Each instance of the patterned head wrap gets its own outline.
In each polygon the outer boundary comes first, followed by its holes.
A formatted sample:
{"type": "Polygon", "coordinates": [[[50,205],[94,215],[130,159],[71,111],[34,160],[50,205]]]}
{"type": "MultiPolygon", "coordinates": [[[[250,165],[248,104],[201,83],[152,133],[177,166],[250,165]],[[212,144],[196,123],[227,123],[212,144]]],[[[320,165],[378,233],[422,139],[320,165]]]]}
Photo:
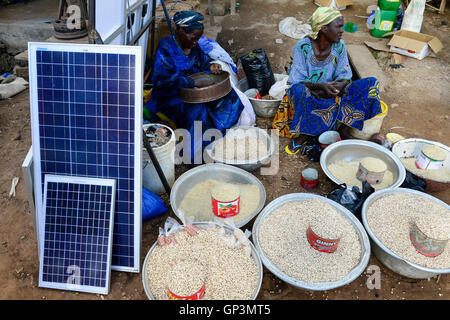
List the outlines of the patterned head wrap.
{"type": "Polygon", "coordinates": [[[203,23],[204,17],[203,15],[197,12],[193,11],[178,11],[172,18],[177,28],[182,28],[186,31],[190,31],[196,29],[203,29],[204,27],[203,23]]]}
{"type": "Polygon", "coordinates": [[[307,23],[311,25],[312,33],[308,36],[313,39],[316,39],[320,30],[322,26],[327,25],[342,15],[338,9],[331,7],[319,7],[312,15],[308,20],[307,23]]]}

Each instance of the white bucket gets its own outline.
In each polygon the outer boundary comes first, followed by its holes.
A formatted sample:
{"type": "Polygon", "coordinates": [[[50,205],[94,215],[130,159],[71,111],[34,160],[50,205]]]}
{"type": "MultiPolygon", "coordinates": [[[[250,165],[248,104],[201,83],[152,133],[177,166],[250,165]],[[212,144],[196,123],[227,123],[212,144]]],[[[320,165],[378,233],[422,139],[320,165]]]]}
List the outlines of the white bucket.
{"type": "Polygon", "coordinates": [[[384,119],[387,114],[388,110],[388,106],[382,101],[380,101],[382,109],[382,112],[374,117],[365,121],[362,130],[360,130],[353,128],[349,129],[350,133],[353,137],[358,139],[369,140],[372,135],[380,132],[381,127],[384,119]]]}
{"type": "MultiPolygon", "coordinates": [[[[161,146],[152,148],[155,155],[170,187],[174,184],[175,178],[175,151],[176,139],[174,131],[168,126],[159,123],[157,124],[146,124],[142,126],[145,132],[149,126],[156,126],[163,127],[171,132],[171,138],[166,144],[161,146]]],[[[165,192],[165,189],[155,168],[145,147],[143,149],[143,187],[148,190],[156,194],[161,194],[165,192]]]]}

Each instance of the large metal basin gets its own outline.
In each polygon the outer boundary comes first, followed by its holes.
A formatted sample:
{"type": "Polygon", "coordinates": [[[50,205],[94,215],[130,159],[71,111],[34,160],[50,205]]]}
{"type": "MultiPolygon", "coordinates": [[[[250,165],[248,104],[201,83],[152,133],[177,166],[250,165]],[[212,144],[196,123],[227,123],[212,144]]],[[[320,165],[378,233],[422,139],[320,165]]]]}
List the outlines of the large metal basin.
{"type": "Polygon", "coordinates": [[[208,74],[202,72],[188,76],[194,80],[204,80],[213,82],[213,84],[205,87],[199,88],[180,88],[180,97],[184,102],[189,103],[204,103],[217,100],[227,95],[231,90],[231,84],[229,79],[229,75],[227,72],[223,72],[217,75],[215,74],[208,74]]]}
{"type": "MultiPolygon", "coordinates": [[[[274,117],[281,102],[281,100],[273,100],[257,99],[248,97],[257,116],[267,118],[274,117]]],[[[244,92],[250,89],[247,79],[243,78],[238,82],[236,86],[240,91],[244,92]]],[[[275,81],[279,81],[287,75],[279,74],[274,74],[275,81]]]]}
{"type": "Polygon", "coordinates": [[[247,224],[251,220],[261,211],[264,206],[266,199],[266,193],[263,184],[252,174],[242,169],[230,165],[222,164],[205,164],[190,170],[181,175],[175,182],[171,190],[170,201],[173,212],[180,218],[178,211],[180,204],[189,191],[196,185],[209,179],[220,180],[244,184],[252,184],[258,186],[260,194],[260,201],[256,210],[248,217],[235,223],[236,227],[240,228],[247,224]]]}
{"type": "MultiPolygon", "coordinates": [[[[144,290],[149,300],[155,300],[155,298],[152,294],[148,279],[147,267],[148,261],[154,249],[158,244],[156,240],[150,249],[147,254],[143,264],[142,273],[142,279],[144,290]]],[[[251,249],[251,255],[258,268],[258,272],[259,282],[257,288],[252,296],[252,300],[255,300],[257,297],[261,288],[263,276],[263,269],[260,257],[258,252],[252,243],[249,241],[251,249]]],[[[194,222],[193,224],[201,228],[206,228],[213,225],[219,225],[213,222],[194,222]]],[[[227,234],[232,234],[233,230],[227,226],[223,226],[227,234]]]]}
{"type": "Polygon", "coordinates": [[[266,268],[270,270],[275,275],[282,280],[296,287],[301,289],[318,291],[325,290],[330,290],[350,283],[360,276],[367,266],[370,256],[370,241],[364,228],[357,218],[348,210],[339,204],[331,200],[321,196],[313,194],[301,193],[295,193],[282,196],[269,203],[260,214],[253,225],[252,237],[261,259],[266,268]],[[278,208],[288,203],[302,201],[316,198],[326,202],[333,206],[340,213],[353,224],[358,235],[362,250],[362,255],[359,264],[352,269],[345,277],[337,281],[329,282],[307,282],[296,279],[289,276],[277,267],[266,255],[262,249],[259,240],[259,229],[265,218],[278,208]]]}
{"type": "Polygon", "coordinates": [[[252,172],[260,168],[261,166],[270,162],[270,159],[275,151],[275,146],[274,142],[271,137],[266,131],[262,129],[257,127],[245,126],[240,126],[242,127],[237,127],[227,130],[227,134],[229,134],[231,130],[241,130],[248,131],[246,130],[254,131],[259,138],[265,139],[268,147],[268,151],[267,155],[254,160],[226,160],[218,158],[215,154],[214,149],[217,144],[219,140],[217,140],[207,146],[205,149],[208,161],[227,164],[232,165],[247,171],[252,172]]]}
{"type": "Polygon", "coordinates": [[[405,277],[417,279],[425,279],[433,277],[440,274],[450,273],[450,269],[436,269],[428,268],[412,262],[408,261],[394,253],[393,251],[388,248],[376,237],[367,221],[367,210],[373,203],[384,196],[400,193],[405,193],[430,199],[440,204],[449,209],[450,207],[445,203],[440,200],[425,193],[411,189],[401,188],[389,188],[374,192],[364,203],[362,209],[362,221],[367,232],[372,241],[371,241],[374,254],[387,268],[405,277]]]}
{"type": "MultiPolygon", "coordinates": [[[[425,145],[433,145],[438,146],[443,149],[446,153],[446,158],[444,162],[443,166],[450,169],[450,148],[447,146],[438,142],[415,138],[407,139],[401,140],[395,143],[392,148],[392,152],[399,158],[408,158],[412,157],[416,158],[420,153],[422,149],[425,145]]],[[[450,188],[450,181],[445,182],[443,181],[438,181],[422,177],[419,177],[427,182],[427,187],[426,191],[441,191],[450,188]]]]}
{"type": "Polygon", "coordinates": [[[331,163],[342,160],[351,161],[365,157],[374,157],[380,159],[385,162],[389,170],[393,172],[394,177],[394,181],[390,188],[399,187],[403,182],[406,176],[406,171],[401,161],[392,152],[378,144],[372,142],[353,139],[345,140],[334,143],[326,147],[323,151],[320,158],[320,164],[323,171],[331,180],[337,184],[345,183],[334,176],[328,168],[331,163]]]}

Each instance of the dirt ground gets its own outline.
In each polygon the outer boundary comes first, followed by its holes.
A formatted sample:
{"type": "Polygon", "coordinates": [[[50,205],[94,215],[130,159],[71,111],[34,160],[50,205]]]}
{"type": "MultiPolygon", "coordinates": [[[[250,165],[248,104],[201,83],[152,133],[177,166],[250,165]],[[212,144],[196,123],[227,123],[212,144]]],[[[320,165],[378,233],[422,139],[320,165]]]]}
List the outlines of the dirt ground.
{"type": "MultiPolygon", "coordinates": [[[[147,299],[142,284],[142,274],[112,272],[110,294],[103,296],[38,288],[38,269],[37,246],[23,180],[17,184],[15,197],[8,197],[13,177],[22,177],[21,166],[31,144],[30,128],[29,91],[24,91],[11,99],[0,101],[0,299],[73,300],[81,299],[92,300],[98,299],[107,300],[140,300],[147,299]]],[[[382,133],[395,132],[408,137],[419,137],[450,145],[449,123],[450,99],[449,81],[450,41],[447,23],[450,19],[448,8],[443,16],[426,10],[422,32],[438,36],[445,48],[434,58],[428,57],[421,61],[407,58],[402,69],[390,69],[387,54],[380,54],[377,61],[391,81],[381,98],[391,107],[383,124],[382,133]]],[[[291,49],[296,41],[279,33],[278,24],[283,18],[293,16],[305,22],[317,6],[308,0],[242,0],[239,15],[222,17],[218,41],[236,59],[253,49],[264,48],[268,54],[274,72],[282,74],[291,49]],[[276,43],[276,39],[283,39],[283,44],[276,43]]],[[[370,290],[366,284],[369,274],[364,273],[349,285],[328,291],[306,291],[294,288],[279,279],[265,269],[263,282],[258,299],[273,300],[285,299],[318,300],[356,299],[365,300],[448,300],[450,289],[450,274],[424,280],[407,279],[385,268],[372,254],[368,265],[378,266],[381,271],[381,288],[370,290]]],[[[267,195],[266,204],[278,197],[288,193],[307,192],[299,184],[300,169],[310,166],[318,169],[320,173],[320,187],[312,192],[325,196],[335,187],[320,170],[319,164],[310,162],[305,156],[288,156],[283,150],[288,140],[281,137],[279,148],[280,169],[277,175],[265,176],[255,173],[265,186],[267,195]]],[[[365,25],[365,19],[367,6],[377,2],[373,0],[360,0],[342,12],[347,21],[352,21],[360,27],[355,34],[345,33],[344,40],[348,43],[362,44],[366,40],[372,40],[365,25]]],[[[156,239],[159,230],[168,215],[175,215],[170,211],[143,224],[141,262],[156,239]]],[[[431,194],[445,202],[450,203],[450,190],[431,194]]],[[[260,119],[256,122],[259,127],[270,128],[271,119],[260,119]]],[[[176,166],[176,178],[187,170],[188,166],[176,166]]],[[[251,230],[254,219],[244,227],[251,230]]],[[[163,198],[169,207],[168,197],[163,198]]]]}

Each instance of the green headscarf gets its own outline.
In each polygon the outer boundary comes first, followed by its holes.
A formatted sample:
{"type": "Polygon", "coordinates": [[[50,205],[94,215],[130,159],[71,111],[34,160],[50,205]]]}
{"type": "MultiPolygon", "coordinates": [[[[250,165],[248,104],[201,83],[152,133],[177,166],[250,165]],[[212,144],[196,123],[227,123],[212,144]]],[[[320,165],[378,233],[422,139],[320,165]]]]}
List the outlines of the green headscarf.
{"type": "Polygon", "coordinates": [[[312,15],[308,20],[307,23],[311,25],[312,33],[308,36],[312,38],[312,39],[316,39],[320,30],[322,26],[327,25],[333,21],[337,18],[343,16],[338,9],[330,7],[319,7],[312,15]]]}

